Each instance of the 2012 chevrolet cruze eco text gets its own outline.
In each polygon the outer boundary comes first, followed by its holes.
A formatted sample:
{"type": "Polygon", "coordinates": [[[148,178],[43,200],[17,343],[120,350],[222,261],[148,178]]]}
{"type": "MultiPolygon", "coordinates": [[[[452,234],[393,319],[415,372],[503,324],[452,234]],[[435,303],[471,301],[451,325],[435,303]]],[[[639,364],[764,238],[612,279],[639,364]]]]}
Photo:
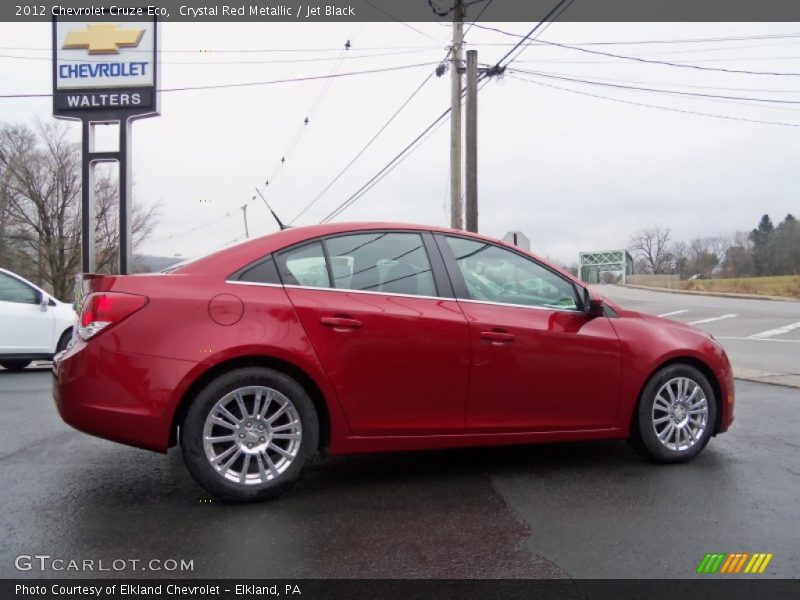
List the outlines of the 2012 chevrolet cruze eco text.
{"type": "Polygon", "coordinates": [[[733,419],[734,387],[731,367],[723,349],[710,335],[689,326],[624,309],[602,298],[571,275],[526,252],[493,239],[447,229],[401,224],[335,224],[289,229],[231,247],[161,274],[126,276],[84,275],[84,295],[76,342],[56,357],[54,395],[62,419],[80,430],[123,443],[163,452],[179,443],[192,476],[210,492],[227,499],[245,501],[273,497],[294,484],[318,449],[332,454],[597,439],[629,439],[640,451],[660,462],[681,462],[697,456],[713,435],[726,431],[733,419]]]}

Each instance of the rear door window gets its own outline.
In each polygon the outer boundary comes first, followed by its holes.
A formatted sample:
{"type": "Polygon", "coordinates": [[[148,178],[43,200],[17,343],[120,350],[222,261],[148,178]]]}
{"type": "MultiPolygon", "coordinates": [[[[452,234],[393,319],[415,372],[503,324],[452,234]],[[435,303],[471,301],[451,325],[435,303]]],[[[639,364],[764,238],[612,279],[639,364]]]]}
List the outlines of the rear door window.
{"type": "Polygon", "coordinates": [[[335,237],[326,239],[326,245],[331,264],[331,270],[333,277],[333,288],[397,294],[436,296],[437,292],[430,264],[421,235],[417,233],[395,232],[369,232],[335,237]]]}

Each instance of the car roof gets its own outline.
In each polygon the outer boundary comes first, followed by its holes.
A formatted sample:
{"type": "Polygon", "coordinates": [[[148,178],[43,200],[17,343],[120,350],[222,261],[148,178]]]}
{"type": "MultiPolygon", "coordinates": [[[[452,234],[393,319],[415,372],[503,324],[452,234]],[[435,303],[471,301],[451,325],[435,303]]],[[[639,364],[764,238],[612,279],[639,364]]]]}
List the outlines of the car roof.
{"type": "Polygon", "coordinates": [[[220,273],[226,276],[266,255],[290,246],[317,238],[339,234],[366,232],[376,230],[417,231],[429,231],[473,238],[509,248],[515,251],[528,255],[572,280],[578,282],[576,278],[558,266],[536,255],[498,239],[483,235],[440,226],[407,223],[403,222],[339,222],[333,223],[293,227],[248,240],[188,262],[170,271],[175,273],[196,274],[213,274],[220,273]]]}

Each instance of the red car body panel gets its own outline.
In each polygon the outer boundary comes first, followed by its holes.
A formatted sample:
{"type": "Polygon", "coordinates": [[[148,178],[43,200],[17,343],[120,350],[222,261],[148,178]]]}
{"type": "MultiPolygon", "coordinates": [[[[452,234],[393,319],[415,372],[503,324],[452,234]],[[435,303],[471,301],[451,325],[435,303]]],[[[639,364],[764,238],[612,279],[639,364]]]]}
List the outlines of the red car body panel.
{"type": "MultiPolygon", "coordinates": [[[[390,223],[351,224],[343,223],[286,230],[232,247],[181,267],[169,274],[125,276],[86,275],[85,292],[111,291],[147,296],[146,306],[88,341],[79,340],[55,361],[54,398],[64,420],[82,431],[135,446],[165,452],[173,442],[184,408],[204,379],[233,365],[266,364],[301,374],[320,396],[330,454],[627,437],[638,396],[650,376],[665,363],[678,358],[696,361],[711,377],[721,399],[717,432],[725,431],[733,419],[733,380],[730,365],[722,349],[700,330],[612,306],[620,318],[594,317],[579,312],[537,309],[443,298],[231,282],[230,275],[268,254],[309,239],[336,233],[376,230],[412,230],[450,233],[448,229],[390,223]],[[514,335],[513,341],[482,337],[485,331],[514,335]]],[[[578,285],[583,285],[561,269],[533,257],[578,285]]],[[[501,246],[506,244],[483,236],[474,236],[501,246]]]]}
{"type": "Polygon", "coordinates": [[[464,433],[465,409],[469,377],[469,342],[467,321],[455,301],[429,298],[311,289],[287,288],[288,294],[332,384],[342,402],[352,432],[356,435],[374,435],[464,433]],[[320,321],[327,317],[353,320],[362,324],[356,328],[327,326],[320,321]]]}
{"type": "Polygon", "coordinates": [[[542,431],[607,429],[615,427],[620,396],[621,361],[619,341],[607,318],[597,319],[582,313],[463,301],[459,304],[471,322],[472,368],[467,416],[469,431],[484,432],[542,431]],[[485,339],[494,332],[514,336],[509,340],[485,339]]]}

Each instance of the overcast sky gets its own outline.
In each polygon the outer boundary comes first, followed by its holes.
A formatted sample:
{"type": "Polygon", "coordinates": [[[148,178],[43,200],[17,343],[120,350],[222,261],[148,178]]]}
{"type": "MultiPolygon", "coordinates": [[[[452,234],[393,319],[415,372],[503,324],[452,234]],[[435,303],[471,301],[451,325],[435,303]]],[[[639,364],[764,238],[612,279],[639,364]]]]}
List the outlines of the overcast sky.
{"type": "MultiPolygon", "coordinates": [[[[800,128],[723,119],[632,105],[541,86],[508,77],[487,83],[479,97],[479,176],[480,232],[501,238],[508,230],[521,230],[531,239],[534,252],[568,263],[576,262],[578,251],[624,247],[634,230],[656,224],[670,227],[678,238],[719,235],[752,228],[765,211],[777,220],[789,212],[800,213],[800,128]]],[[[279,165],[324,85],[323,81],[161,94],[161,116],[134,124],[134,203],[162,205],[160,225],[141,251],[149,254],[195,256],[244,236],[241,207],[274,172],[267,196],[283,220],[290,220],[329,183],[434,67],[429,66],[333,80],[286,163],[279,165]]],[[[200,24],[164,23],[161,30],[163,88],[267,80],[339,72],[440,61],[444,55],[451,29],[436,23],[413,24],[413,29],[398,23],[328,24],[200,24]],[[333,58],[348,38],[353,46],[346,56],[373,55],[359,59],[280,63],[263,61],[333,58]],[[223,50],[284,49],[288,52],[196,52],[200,49],[223,50]],[[212,64],[248,60],[250,64],[212,64]]],[[[526,49],[513,66],[582,78],[623,81],[700,93],[800,100],[800,78],[723,73],[625,61],[539,45],[526,49]]],[[[336,221],[389,220],[448,225],[449,121],[336,221]]],[[[315,224],[365,183],[449,105],[450,81],[433,78],[375,143],[296,224],[315,224]]],[[[800,37],[718,42],[587,47],[593,49],[654,59],[742,70],[800,73],[800,37]]],[[[541,38],[564,43],[655,40],[800,33],[800,24],[598,24],[554,23],[541,38]]],[[[0,24],[3,54],[41,58],[45,60],[0,58],[0,94],[50,92],[50,24],[0,24]]],[[[800,106],[680,97],[542,79],[544,83],[632,102],[753,120],[800,124],[800,106]]],[[[37,117],[51,119],[51,99],[0,100],[0,121],[31,122],[37,117]]],[[[474,27],[466,37],[482,63],[493,63],[509,49],[510,38],[474,27]]],[[[248,208],[251,237],[276,230],[261,200],[248,208]]],[[[489,24],[512,32],[527,33],[530,23],[489,24]]]]}

